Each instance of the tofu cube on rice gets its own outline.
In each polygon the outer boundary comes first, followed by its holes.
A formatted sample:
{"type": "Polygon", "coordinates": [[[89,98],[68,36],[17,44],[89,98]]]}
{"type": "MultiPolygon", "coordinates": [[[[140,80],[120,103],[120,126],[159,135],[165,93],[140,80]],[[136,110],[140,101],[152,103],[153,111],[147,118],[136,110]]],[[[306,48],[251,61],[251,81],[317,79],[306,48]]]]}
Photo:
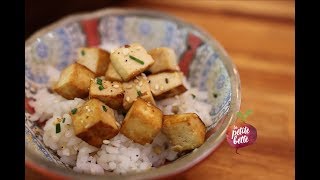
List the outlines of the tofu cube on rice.
{"type": "Polygon", "coordinates": [[[61,73],[58,82],[54,85],[53,90],[59,94],[60,95],[67,99],[73,99],[77,97],[80,98],[84,98],[88,96],[90,84],[90,79],[94,78],[95,74],[85,67],[77,63],[73,63],[65,68],[61,73]]]}
{"type": "Polygon", "coordinates": [[[80,107],[76,109],[72,110],[70,114],[72,119],[75,135],[80,138],[84,141],[91,145],[96,147],[100,147],[105,139],[110,139],[117,135],[119,131],[120,125],[115,119],[114,110],[106,105],[102,102],[96,99],[91,99],[86,102],[80,107]]]}
{"type": "Polygon", "coordinates": [[[124,81],[128,81],[132,79],[136,76],[148,69],[154,62],[153,58],[149,55],[145,49],[139,44],[135,43],[128,45],[126,45],[117,49],[111,53],[110,59],[113,66],[117,72],[121,77],[124,81]]]}
{"type": "Polygon", "coordinates": [[[101,76],[105,75],[108,65],[110,61],[110,54],[106,51],[102,49],[93,47],[91,48],[86,48],[85,47],[77,49],[77,63],[78,63],[86,67],[90,70],[95,73],[96,76],[101,76]]]}
{"type": "Polygon", "coordinates": [[[113,63],[109,63],[108,67],[105,74],[105,79],[107,80],[114,81],[123,82],[122,78],[121,77],[114,68],[112,64],[113,63]]]}
{"type": "Polygon", "coordinates": [[[206,129],[204,124],[198,116],[197,114],[193,113],[184,113],[186,114],[168,115],[164,115],[163,118],[163,124],[162,131],[168,138],[171,146],[174,151],[180,152],[194,149],[200,146],[204,143],[205,139],[205,137],[206,129]]]}
{"type": "Polygon", "coordinates": [[[152,66],[148,69],[152,74],[167,71],[179,71],[179,68],[177,64],[177,58],[175,53],[173,49],[165,47],[158,47],[160,48],[156,48],[149,51],[147,52],[151,55],[155,62],[152,66]]]}
{"type": "Polygon", "coordinates": [[[89,92],[89,97],[98,99],[110,107],[114,109],[118,110],[122,108],[123,99],[124,95],[124,91],[121,83],[119,82],[113,81],[115,82],[99,79],[101,78],[95,78],[97,79],[92,79],[91,82],[89,92]]]}
{"type": "Polygon", "coordinates": [[[145,76],[139,76],[135,78],[135,79],[128,82],[124,82],[123,84],[124,94],[123,102],[123,106],[125,110],[129,110],[135,100],[138,98],[144,99],[145,101],[149,102],[154,105],[156,104],[154,100],[153,96],[151,92],[150,86],[145,76]]]}
{"type": "Polygon", "coordinates": [[[175,96],[183,93],[187,90],[185,86],[183,84],[183,76],[182,72],[161,72],[163,73],[153,74],[148,76],[149,83],[151,88],[151,91],[155,99],[162,99],[175,96]]]}
{"type": "Polygon", "coordinates": [[[133,104],[132,106],[126,115],[121,127],[120,132],[128,138],[134,141],[135,142],[143,145],[148,143],[152,143],[153,140],[156,136],[161,130],[162,124],[162,117],[163,115],[161,110],[160,110],[155,106],[150,103],[138,98],[133,104]]]}

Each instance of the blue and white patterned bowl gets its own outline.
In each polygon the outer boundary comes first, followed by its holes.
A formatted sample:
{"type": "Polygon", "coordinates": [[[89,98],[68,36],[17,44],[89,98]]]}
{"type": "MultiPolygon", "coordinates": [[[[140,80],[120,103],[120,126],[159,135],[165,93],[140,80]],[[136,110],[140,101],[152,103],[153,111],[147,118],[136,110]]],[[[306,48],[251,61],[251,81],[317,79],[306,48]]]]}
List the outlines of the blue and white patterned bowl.
{"type": "MultiPolygon", "coordinates": [[[[122,179],[126,178],[130,179],[155,178],[164,177],[182,172],[194,165],[209,155],[224,140],[227,127],[235,120],[235,113],[240,109],[240,80],[236,68],[224,50],[215,39],[202,30],[192,25],[162,13],[148,10],[126,9],[108,9],[94,12],[69,16],[37,32],[28,39],[25,44],[25,88],[26,112],[30,110],[27,102],[40,87],[47,87],[49,79],[46,66],[51,65],[60,71],[69,64],[75,61],[76,53],[76,48],[83,46],[102,46],[108,49],[138,41],[147,49],[163,46],[172,47],[179,57],[179,65],[193,87],[208,92],[208,101],[212,106],[210,114],[214,124],[208,129],[206,142],[195,151],[186,155],[171,163],[156,169],[139,173],[129,173],[121,176],[112,174],[106,176],[122,179]]],[[[56,177],[95,178],[106,178],[98,176],[85,175],[74,172],[64,165],[54,153],[45,147],[41,140],[41,129],[25,117],[25,131],[26,165],[39,171],[56,177]]]]}

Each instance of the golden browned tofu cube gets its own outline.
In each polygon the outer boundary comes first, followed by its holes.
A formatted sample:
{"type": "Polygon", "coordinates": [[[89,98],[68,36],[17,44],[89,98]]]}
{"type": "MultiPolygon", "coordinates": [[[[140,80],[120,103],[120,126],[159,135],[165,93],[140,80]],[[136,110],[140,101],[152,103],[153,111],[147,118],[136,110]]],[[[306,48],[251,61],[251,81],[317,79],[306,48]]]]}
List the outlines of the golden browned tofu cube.
{"type": "Polygon", "coordinates": [[[105,79],[107,80],[114,81],[123,82],[122,78],[121,77],[116,71],[113,66],[112,63],[109,63],[107,70],[105,74],[105,79]]]}
{"type": "Polygon", "coordinates": [[[115,118],[113,109],[109,107],[102,102],[96,99],[90,99],[77,109],[73,109],[70,114],[71,114],[72,121],[74,130],[76,136],[80,138],[89,144],[96,147],[100,147],[105,139],[110,139],[117,135],[119,131],[120,126],[118,122],[117,122],[115,118]]]}
{"type": "Polygon", "coordinates": [[[139,98],[135,101],[130,109],[126,115],[121,127],[120,132],[128,138],[134,141],[135,142],[143,145],[147,143],[152,143],[153,140],[157,134],[161,131],[162,123],[162,117],[163,115],[161,111],[156,107],[150,103],[143,100],[139,98]]]}
{"type": "Polygon", "coordinates": [[[117,49],[111,53],[110,59],[113,66],[118,73],[124,81],[128,81],[132,79],[136,76],[143,72],[151,66],[154,62],[152,58],[147,52],[140,44],[134,43],[135,44],[126,45],[117,49]]]}
{"type": "Polygon", "coordinates": [[[95,73],[96,76],[101,76],[105,75],[108,65],[110,61],[110,54],[106,51],[102,49],[98,48],[86,48],[82,47],[84,48],[80,48],[77,50],[78,58],[77,63],[78,63],[86,67],[90,70],[95,73]]]}
{"type": "Polygon", "coordinates": [[[148,69],[152,74],[167,71],[179,71],[179,68],[177,64],[177,58],[175,53],[173,49],[165,47],[160,47],[150,50],[148,53],[151,55],[155,62],[152,66],[148,69]]]}
{"type": "Polygon", "coordinates": [[[114,81],[114,82],[103,80],[99,78],[98,78],[91,80],[91,83],[89,91],[89,97],[98,99],[110,107],[117,110],[122,108],[122,106],[124,94],[123,88],[121,83],[119,82],[114,81]]]}
{"type": "Polygon", "coordinates": [[[53,90],[62,96],[67,99],[73,99],[77,97],[80,98],[84,98],[88,96],[90,83],[90,79],[94,78],[95,74],[85,67],[77,63],[74,63],[65,68],[61,73],[58,82],[54,85],[53,90]]]}
{"type": "Polygon", "coordinates": [[[181,152],[187,150],[191,150],[201,146],[204,142],[205,141],[205,137],[206,129],[204,124],[198,116],[197,114],[193,113],[185,113],[187,114],[168,115],[164,115],[163,118],[163,124],[162,131],[168,138],[173,150],[179,152],[181,152]]]}
{"type": "Polygon", "coordinates": [[[162,99],[175,96],[183,93],[187,90],[183,84],[183,79],[182,81],[183,76],[182,72],[161,72],[163,73],[153,74],[148,76],[149,81],[152,93],[155,99],[162,99]]]}
{"type": "Polygon", "coordinates": [[[155,105],[155,102],[150,89],[150,86],[147,80],[146,76],[139,76],[133,80],[126,82],[123,83],[124,95],[123,102],[123,106],[125,110],[129,110],[135,100],[139,97],[144,100],[151,103],[151,104],[155,105]]]}

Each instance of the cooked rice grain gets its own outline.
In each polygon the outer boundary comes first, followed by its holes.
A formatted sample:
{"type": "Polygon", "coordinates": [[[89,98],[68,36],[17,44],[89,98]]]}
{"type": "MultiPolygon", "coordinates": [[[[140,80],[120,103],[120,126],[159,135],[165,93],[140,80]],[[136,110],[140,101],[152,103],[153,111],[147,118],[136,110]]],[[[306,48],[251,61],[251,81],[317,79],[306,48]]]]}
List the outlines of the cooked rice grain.
{"type": "MultiPolygon", "coordinates": [[[[48,119],[44,128],[43,140],[45,145],[56,152],[62,162],[71,166],[75,171],[84,173],[97,174],[102,174],[107,171],[111,171],[117,173],[125,173],[133,171],[137,172],[160,166],[167,160],[172,161],[177,158],[177,152],[172,151],[169,146],[168,139],[161,133],[158,134],[151,144],[142,145],[135,143],[120,133],[112,139],[104,140],[100,149],[92,146],[75,136],[72,125],[72,119],[68,113],[74,108],[83,104],[84,100],[77,98],[73,100],[67,100],[59,95],[50,93],[45,89],[40,89],[35,96],[36,101],[29,102],[35,109],[36,113],[31,116],[31,121],[43,121],[48,119]],[[60,123],[61,132],[56,133],[56,123],[60,123]],[[65,118],[64,122],[61,121],[65,118]]],[[[209,113],[211,106],[203,101],[207,98],[206,92],[199,92],[198,90],[190,88],[189,84],[185,80],[185,84],[189,90],[181,95],[163,100],[157,102],[157,106],[162,110],[164,114],[173,114],[173,110],[177,113],[196,112],[207,126],[212,124],[209,113]]],[[[120,124],[125,117],[121,114],[115,113],[115,117],[120,124]]]]}

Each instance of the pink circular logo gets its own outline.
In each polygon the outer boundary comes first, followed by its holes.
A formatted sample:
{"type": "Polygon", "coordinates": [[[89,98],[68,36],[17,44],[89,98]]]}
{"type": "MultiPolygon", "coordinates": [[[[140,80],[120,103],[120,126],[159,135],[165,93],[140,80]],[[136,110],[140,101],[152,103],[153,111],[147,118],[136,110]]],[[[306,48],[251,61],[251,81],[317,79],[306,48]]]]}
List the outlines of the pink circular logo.
{"type": "Polygon", "coordinates": [[[236,148],[236,152],[236,153],[240,154],[237,151],[240,148],[242,148],[252,144],[256,141],[257,137],[257,131],[255,127],[245,122],[246,118],[251,114],[252,114],[252,110],[247,110],[244,115],[240,112],[236,113],[239,119],[240,117],[241,121],[237,121],[232,125],[228,128],[226,136],[227,141],[231,147],[236,148]]]}

